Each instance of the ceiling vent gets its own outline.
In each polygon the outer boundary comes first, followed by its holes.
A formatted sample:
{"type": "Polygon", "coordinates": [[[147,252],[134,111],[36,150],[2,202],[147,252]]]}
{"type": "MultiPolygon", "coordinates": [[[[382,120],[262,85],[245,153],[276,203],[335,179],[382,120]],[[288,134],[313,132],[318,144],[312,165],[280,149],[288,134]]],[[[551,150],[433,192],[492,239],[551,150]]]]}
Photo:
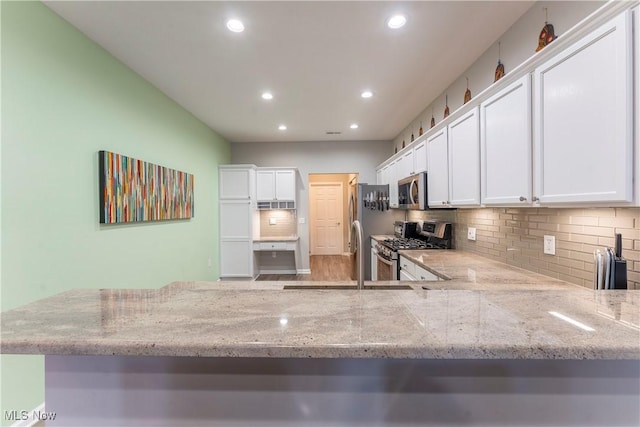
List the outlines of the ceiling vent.
{"type": "Polygon", "coordinates": [[[342,133],[339,131],[327,131],[326,134],[329,135],[338,135],[342,133]]]}

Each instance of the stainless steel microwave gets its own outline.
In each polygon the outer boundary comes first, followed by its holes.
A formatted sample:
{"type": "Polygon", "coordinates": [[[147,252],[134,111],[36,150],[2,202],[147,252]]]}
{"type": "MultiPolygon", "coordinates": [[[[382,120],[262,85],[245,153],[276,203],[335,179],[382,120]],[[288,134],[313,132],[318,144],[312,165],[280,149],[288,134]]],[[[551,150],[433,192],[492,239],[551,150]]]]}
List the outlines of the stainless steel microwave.
{"type": "Polygon", "coordinates": [[[402,179],[398,181],[398,205],[399,209],[416,210],[424,210],[428,209],[427,200],[427,173],[421,173],[402,179]]]}

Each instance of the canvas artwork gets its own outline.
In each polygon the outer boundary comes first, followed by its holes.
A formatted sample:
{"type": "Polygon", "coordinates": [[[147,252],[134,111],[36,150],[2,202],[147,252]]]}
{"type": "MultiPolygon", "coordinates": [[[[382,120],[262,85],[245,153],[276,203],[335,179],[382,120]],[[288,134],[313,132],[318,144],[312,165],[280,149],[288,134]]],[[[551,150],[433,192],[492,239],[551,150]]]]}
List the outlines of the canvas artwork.
{"type": "Polygon", "coordinates": [[[183,219],[192,218],[194,211],[194,178],[192,174],[161,166],[108,151],[99,151],[100,223],[107,224],[183,219]]]}

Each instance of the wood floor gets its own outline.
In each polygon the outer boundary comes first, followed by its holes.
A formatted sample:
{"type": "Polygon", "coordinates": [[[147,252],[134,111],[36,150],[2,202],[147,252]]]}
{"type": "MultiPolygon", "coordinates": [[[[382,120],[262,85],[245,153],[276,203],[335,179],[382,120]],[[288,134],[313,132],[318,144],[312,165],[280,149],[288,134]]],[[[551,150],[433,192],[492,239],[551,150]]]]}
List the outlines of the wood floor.
{"type": "Polygon", "coordinates": [[[351,258],[347,255],[314,255],[310,257],[310,264],[311,274],[260,274],[256,280],[261,281],[298,281],[302,280],[307,281],[338,281],[351,280],[351,258]]]}

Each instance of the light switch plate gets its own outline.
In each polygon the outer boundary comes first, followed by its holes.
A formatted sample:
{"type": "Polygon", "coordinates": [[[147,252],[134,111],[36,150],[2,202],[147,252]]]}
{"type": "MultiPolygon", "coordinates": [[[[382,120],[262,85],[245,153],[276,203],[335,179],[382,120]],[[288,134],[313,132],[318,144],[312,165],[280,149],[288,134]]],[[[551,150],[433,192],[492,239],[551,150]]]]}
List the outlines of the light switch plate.
{"type": "Polygon", "coordinates": [[[274,218],[270,217],[269,220],[269,224],[272,225],[276,225],[277,223],[276,218],[274,218]]]}
{"type": "Polygon", "coordinates": [[[469,227],[468,230],[468,240],[472,240],[475,241],[476,239],[476,228],[474,227],[469,227]]]}
{"type": "Polygon", "coordinates": [[[298,223],[300,224],[304,224],[306,222],[305,219],[306,218],[298,218],[298,223]]]}
{"type": "Polygon", "coordinates": [[[555,255],[555,236],[549,235],[544,235],[544,254],[555,255]]]}

